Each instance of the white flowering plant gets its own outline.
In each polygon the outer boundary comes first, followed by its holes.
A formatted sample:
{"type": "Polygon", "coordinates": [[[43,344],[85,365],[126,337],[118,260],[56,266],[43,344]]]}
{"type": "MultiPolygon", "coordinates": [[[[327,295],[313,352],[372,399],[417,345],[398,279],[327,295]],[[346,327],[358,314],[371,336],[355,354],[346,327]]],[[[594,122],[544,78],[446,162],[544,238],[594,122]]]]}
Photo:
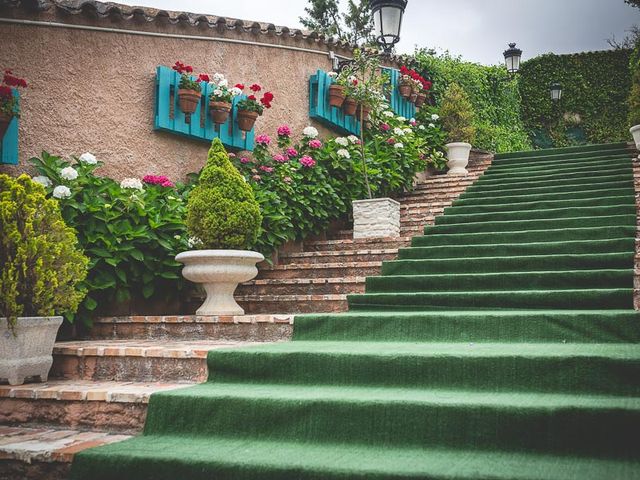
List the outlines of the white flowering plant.
{"type": "Polygon", "coordinates": [[[241,94],[244,88],[244,86],[240,84],[230,86],[228,79],[226,79],[224,75],[220,73],[215,73],[211,78],[209,84],[212,89],[210,96],[210,101],[229,103],[233,102],[233,99],[241,94]]]}
{"type": "Polygon", "coordinates": [[[39,174],[31,179],[43,185],[49,196],[57,199],[65,222],[76,230],[79,244],[89,258],[89,274],[81,286],[88,292],[75,317],[88,322],[96,315],[109,315],[113,307],[128,301],[143,307],[135,313],[145,314],[143,299],[154,297],[160,299],[175,298],[184,284],[180,272],[181,265],[172,259],[176,254],[189,248],[184,222],[186,197],[192,184],[174,184],[164,177],[150,175],[143,178],[130,178],[120,181],[104,176],[96,175],[95,170],[103,165],[92,153],[86,153],[68,160],[43,152],[41,156],[30,159],[39,174]]]}

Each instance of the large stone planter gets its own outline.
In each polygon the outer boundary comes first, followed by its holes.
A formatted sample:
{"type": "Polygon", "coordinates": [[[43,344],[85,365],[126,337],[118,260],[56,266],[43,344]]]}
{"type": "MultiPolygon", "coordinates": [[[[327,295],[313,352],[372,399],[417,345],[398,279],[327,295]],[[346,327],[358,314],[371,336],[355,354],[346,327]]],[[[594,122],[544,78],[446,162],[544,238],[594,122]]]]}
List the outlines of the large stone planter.
{"type": "Polygon", "coordinates": [[[8,381],[10,385],[20,385],[29,377],[39,377],[42,382],[46,381],[53,361],[52,352],[58,330],[64,319],[60,316],[53,317],[18,317],[16,326],[15,334],[9,330],[7,318],[0,318],[0,379],[8,381]]]}
{"type": "Polygon", "coordinates": [[[354,239],[363,238],[400,237],[400,203],[390,198],[380,198],[378,199],[356,200],[352,202],[354,223],[353,234],[354,239]]]}
{"type": "Polygon", "coordinates": [[[632,135],[637,148],[640,150],[640,125],[635,125],[637,126],[634,126],[629,130],[632,135]]]}
{"type": "Polygon", "coordinates": [[[233,295],[238,284],[253,279],[258,273],[256,264],[264,259],[263,255],[257,252],[241,250],[196,250],[179,253],[175,260],[185,265],[182,271],[183,276],[188,280],[202,285],[206,293],[206,298],[204,302],[196,312],[196,315],[243,315],[244,311],[236,302],[233,295]]]}
{"type": "Polygon", "coordinates": [[[469,157],[472,146],[471,144],[462,142],[455,142],[444,145],[447,149],[447,158],[448,160],[447,165],[449,168],[448,175],[467,175],[468,173],[466,166],[468,165],[469,157]]]}

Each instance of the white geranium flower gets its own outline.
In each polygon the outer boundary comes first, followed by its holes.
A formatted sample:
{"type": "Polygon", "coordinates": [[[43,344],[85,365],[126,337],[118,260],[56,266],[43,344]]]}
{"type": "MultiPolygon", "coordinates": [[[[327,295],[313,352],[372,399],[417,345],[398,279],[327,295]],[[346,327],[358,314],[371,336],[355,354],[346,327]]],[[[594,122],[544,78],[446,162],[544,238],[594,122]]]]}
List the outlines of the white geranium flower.
{"type": "Polygon", "coordinates": [[[359,139],[358,137],[354,135],[351,135],[346,138],[348,139],[350,143],[354,144],[358,143],[359,139]]]}
{"type": "Polygon", "coordinates": [[[356,81],[357,81],[357,77],[352,75],[348,77],[348,81],[351,83],[352,83],[356,81]]]}
{"type": "Polygon", "coordinates": [[[232,87],[229,91],[230,91],[231,95],[235,97],[236,96],[240,95],[242,92],[243,91],[236,87],[232,87]]]}
{"type": "Polygon", "coordinates": [[[84,152],[79,158],[80,161],[87,164],[91,165],[95,165],[97,162],[97,158],[92,154],[88,152],[84,152]]]}
{"type": "Polygon", "coordinates": [[[33,181],[47,187],[53,184],[51,181],[48,177],[44,176],[34,176],[36,177],[32,177],[32,181],[33,181]]]}
{"type": "Polygon", "coordinates": [[[431,123],[427,126],[429,126],[429,128],[435,128],[435,124],[431,123]]]}
{"type": "Polygon", "coordinates": [[[339,137],[335,139],[335,142],[339,145],[344,146],[348,146],[350,142],[349,141],[347,138],[343,137],[339,137]]]}
{"type": "Polygon", "coordinates": [[[399,142],[397,143],[395,143],[394,146],[395,149],[402,149],[404,147],[403,143],[399,142]]]}
{"type": "Polygon", "coordinates": [[[215,73],[212,77],[213,83],[217,85],[219,85],[225,78],[224,74],[219,73],[215,73]]]}
{"type": "Polygon", "coordinates": [[[78,177],[78,173],[74,168],[70,167],[65,167],[60,171],[60,175],[63,179],[71,181],[76,179],[78,177]]]}
{"type": "Polygon", "coordinates": [[[401,129],[401,128],[396,127],[393,131],[394,135],[400,136],[404,136],[405,134],[404,130],[401,129]]]}
{"type": "Polygon", "coordinates": [[[316,128],[311,126],[307,126],[303,131],[303,135],[306,137],[311,138],[315,138],[317,137],[319,133],[317,129],[316,128]]]}
{"type": "Polygon", "coordinates": [[[417,127],[421,130],[425,130],[426,129],[424,125],[419,125],[419,127],[417,127]]]}
{"type": "Polygon", "coordinates": [[[350,158],[350,154],[348,150],[344,149],[340,149],[335,153],[339,156],[348,159],[350,158]]]}
{"type": "Polygon", "coordinates": [[[121,181],[120,186],[122,188],[132,189],[143,190],[143,185],[141,181],[139,179],[135,178],[126,178],[121,181]]]}
{"type": "Polygon", "coordinates": [[[338,74],[339,73],[335,72],[332,71],[327,74],[330,78],[334,79],[337,78],[338,74]]]}
{"type": "Polygon", "coordinates": [[[227,87],[228,85],[228,80],[223,78],[219,83],[218,81],[218,86],[221,87],[227,87]]]}
{"type": "Polygon", "coordinates": [[[213,91],[213,95],[216,96],[222,96],[223,94],[222,90],[218,89],[216,89],[213,91]]]}
{"type": "Polygon", "coordinates": [[[391,111],[384,111],[383,114],[384,116],[389,117],[389,118],[394,116],[395,114],[391,111]]]}
{"type": "Polygon", "coordinates": [[[432,120],[435,121],[439,120],[440,116],[436,114],[432,114],[431,117],[432,120]]]}
{"type": "Polygon", "coordinates": [[[403,122],[407,120],[406,118],[402,116],[398,116],[397,119],[399,121],[403,122]]]}
{"type": "Polygon", "coordinates": [[[54,188],[53,193],[52,192],[53,197],[60,199],[69,198],[71,195],[71,191],[68,187],[63,185],[59,185],[54,188]]]}

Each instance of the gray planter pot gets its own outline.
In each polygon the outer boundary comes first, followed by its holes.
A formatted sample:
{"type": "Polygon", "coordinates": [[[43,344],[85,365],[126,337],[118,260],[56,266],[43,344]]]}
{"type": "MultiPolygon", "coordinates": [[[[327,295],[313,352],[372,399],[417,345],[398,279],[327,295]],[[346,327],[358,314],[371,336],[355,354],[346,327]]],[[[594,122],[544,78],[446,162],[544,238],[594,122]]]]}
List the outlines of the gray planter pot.
{"type": "Polygon", "coordinates": [[[64,319],[60,316],[53,317],[18,317],[14,335],[8,328],[8,322],[6,318],[0,318],[0,380],[8,380],[10,385],[20,385],[29,377],[39,377],[42,382],[46,381],[53,362],[52,352],[58,330],[64,319]]]}

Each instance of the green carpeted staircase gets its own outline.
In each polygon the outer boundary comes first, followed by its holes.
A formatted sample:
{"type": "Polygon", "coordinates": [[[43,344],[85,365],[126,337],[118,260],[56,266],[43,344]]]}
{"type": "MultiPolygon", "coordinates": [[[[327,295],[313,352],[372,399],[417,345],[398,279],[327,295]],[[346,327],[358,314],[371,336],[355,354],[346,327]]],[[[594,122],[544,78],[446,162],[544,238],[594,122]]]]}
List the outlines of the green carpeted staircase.
{"type": "Polygon", "coordinates": [[[367,279],[366,294],[349,296],[350,313],[297,316],[293,342],[209,352],[209,381],[199,386],[152,395],[143,437],[79,453],[74,462],[72,476],[78,480],[344,479],[531,480],[640,480],[640,315],[633,310],[633,277],[636,219],[631,153],[621,144],[500,155],[483,176],[407,249],[401,250],[398,261],[385,262],[382,276],[367,279]]]}

